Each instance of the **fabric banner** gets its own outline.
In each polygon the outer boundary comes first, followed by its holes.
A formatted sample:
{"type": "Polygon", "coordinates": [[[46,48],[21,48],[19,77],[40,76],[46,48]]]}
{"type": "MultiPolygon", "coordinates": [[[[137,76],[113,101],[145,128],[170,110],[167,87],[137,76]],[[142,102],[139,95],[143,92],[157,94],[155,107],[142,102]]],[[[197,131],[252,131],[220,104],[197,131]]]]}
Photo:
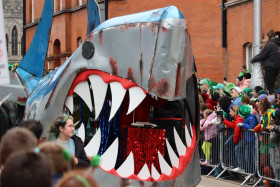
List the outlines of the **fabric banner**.
{"type": "Polygon", "coordinates": [[[10,82],[9,76],[8,63],[7,52],[6,45],[4,23],[3,7],[2,0],[0,0],[0,84],[9,84],[10,82]]]}

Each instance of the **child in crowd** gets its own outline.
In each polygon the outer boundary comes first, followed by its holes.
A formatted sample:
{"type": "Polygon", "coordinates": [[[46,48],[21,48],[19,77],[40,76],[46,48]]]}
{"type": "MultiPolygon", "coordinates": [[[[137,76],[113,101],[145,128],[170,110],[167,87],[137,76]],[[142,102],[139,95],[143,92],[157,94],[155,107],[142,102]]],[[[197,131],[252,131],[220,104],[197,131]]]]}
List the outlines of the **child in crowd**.
{"type": "MultiPolygon", "coordinates": [[[[243,166],[243,159],[242,155],[241,150],[243,143],[243,137],[241,137],[241,130],[238,126],[237,124],[239,123],[243,123],[243,119],[240,115],[239,117],[238,111],[240,108],[239,106],[235,105],[230,108],[230,114],[232,118],[234,118],[232,122],[225,119],[224,119],[222,123],[226,125],[226,126],[230,128],[234,128],[233,142],[235,143],[235,154],[237,159],[238,165],[238,167],[232,170],[234,171],[238,171],[242,170],[243,166]]],[[[228,149],[227,151],[229,151],[228,149]]]]}
{"type": "Polygon", "coordinates": [[[217,117],[216,113],[212,110],[208,109],[206,109],[203,114],[204,114],[204,119],[200,121],[200,130],[203,131],[204,131],[204,141],[202,147],[202,149],[206,159],[205,162],[201,163],[201,165],[205,165],[210,164],[210,159],[212,143],[209,141],[217,136],[217,130],[216,126],[211,124],[211,120],[215,119],[217,117]]]}
{"type": "Polygon", "coordinates": [[[46,156],[32,152],[20,151],[13,154],[6,160],[5,167],[1,174],[1,186],[6,187],[51,187],[51,169],[50,164],[46,156]]]}
{"type": "Polygon", "coordinates": [[[48,159],[50,162],[50,163],[52,170],[52,186],[56,186],[55,185],[59,179],[64,175],[62,174],[74,168],[75,164],[74,163],[73,156],[71,156],[68,152],[69,158],[69,160],[66,160],[67,156],[67,151],[60,145],[53,142],[45,142],[40,145],[39,146],[40,153],[44,154],[48,159]]]}
{"type": "Polygon", "coordinates": [[[30,130],[36,137],[38,141],[38,145],[41,141],[41,136],[43,131],[43,127],[41,123],[39,121],[35,120],[23,120],[25,121],[21,121],[19,124],[20,127],[24,127],[30,130]]]}
{"type": "Polygon", "coordinates": [[[27,151],[34,150],[34,149],[37,145],[37,140],[33,133],[28,130],[25,128],[12,128],[6,132],[2,138],[0,146],[1,165],[4,166],[5,166],[7,160],[14,152],[23,150],[27,151]]]}

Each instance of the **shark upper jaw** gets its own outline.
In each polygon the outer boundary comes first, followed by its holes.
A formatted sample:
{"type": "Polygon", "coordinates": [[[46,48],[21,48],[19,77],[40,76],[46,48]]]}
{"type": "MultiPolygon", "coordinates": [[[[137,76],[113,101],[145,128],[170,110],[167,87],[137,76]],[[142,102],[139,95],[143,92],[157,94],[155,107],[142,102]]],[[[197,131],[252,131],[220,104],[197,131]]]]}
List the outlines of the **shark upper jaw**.
{"type": "MultiPolygon", "coordinates": [[[[114,141],[101,156],[101,162],[99,167],[106,172],[124,178],[145,181],[162,181],[171,180],[182,174],[190,162],[196,146],[196,132],[195,125],[188,124],[190,125],[190,132],[188,129],[187,125],[184,125],[184,136],[179,136],[174,126],[173,133],[176,147],[173,148],[170,144],[167,137],[165,140],[166,147],[171,164],[168,164],[160,152],[158,150],[158,159],[160,168],[159,172],[152,163],[150,170],[145,163],[139,173],[135,173],[134,166],[134,154],[132,150],[123,163],[116,169],[115,166],[117,161],[119,145],[120,140],[117,137],[114,141]]],[[[127,115],[137,108],[137,107],[145,98],[148,92],[130,80],[97,70],[85,70],[76,77],[68,93],[65,103],[65,107],[73,114],[74,107],[73,98],[74,93],[80,96],[91,112],[95,105],[95,118],[97,119],[101,112],[106,95],[109,84],[112,94],[112,103],[109,120],[110,121],[114,116],[121,105],[127,89],[129,93],[129,105],[127,115]],[[91,86],[92,88],[94,104],[93,104],[90,93],[91,86]]],[[[101,144],[101,129],[99,128],[95,135],[86,146],[85,149],[86,153],[89,157],[97,155],[101,144]]],[[[83,125],[77,130],[80,136],[84,141],[85,135],[85,130],[84,125],[83,125]]]]}

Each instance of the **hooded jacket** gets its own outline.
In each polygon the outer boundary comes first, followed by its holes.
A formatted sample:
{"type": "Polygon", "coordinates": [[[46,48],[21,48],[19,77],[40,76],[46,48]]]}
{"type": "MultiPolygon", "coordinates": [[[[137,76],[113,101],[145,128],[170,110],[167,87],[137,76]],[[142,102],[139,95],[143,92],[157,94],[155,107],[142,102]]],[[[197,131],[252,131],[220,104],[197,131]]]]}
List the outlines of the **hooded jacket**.
{"type": "Polygon", "coordinates": [[[213,112],[213,113],[209,115],[206,119],[202,119],[200,122],[200,124],[204,132],[204,140],[206,141],[211,140],[211,139],[216,137],[218,133],[217,129],[215,125],[210,124],[211,122],[211,120],[215,119],[217,116],[215,112],[213,112]]]}
{"type": "Polygon", "coordinates": [[[225,119],[223,122],[224,124],[230,128],[234,128],[234,133],[233,140],[235,144],[238,144],[241,133],[241,129],[236,125],[239,123],[243,123],[243,118],[238,115],[240,114],[237,114],[232,122],[229,121],[225,119]]]}
{"type": "Polygon", "coordinates": [[[280,42],[279,38],[273,38],[268,42],[262,51],[251,60],[252,63],[262,61],[263,63],[263,67],[266,69],[279,68],[280,66],[280,42]]]}
{"type": "Polygon", "coordinates": [[[246,88],[249,88],[250,87],[250,83],[251,79],[244,79],[241,81],[240,88],[242,91],[246,88]]]}
{"type": "MultiPolygon", "coordinates": [[[[256,118],[256,115],[254,114],[250,114],[250,115],[245,118],[244,117],[242,128],[247,129],[253,129],[257,126],[258,122],[256,118]]],[[[245,141],[248,142],[254,142],[255,140],[255,136],[254,132],[249,131],[245,131],[245,141]]]]}

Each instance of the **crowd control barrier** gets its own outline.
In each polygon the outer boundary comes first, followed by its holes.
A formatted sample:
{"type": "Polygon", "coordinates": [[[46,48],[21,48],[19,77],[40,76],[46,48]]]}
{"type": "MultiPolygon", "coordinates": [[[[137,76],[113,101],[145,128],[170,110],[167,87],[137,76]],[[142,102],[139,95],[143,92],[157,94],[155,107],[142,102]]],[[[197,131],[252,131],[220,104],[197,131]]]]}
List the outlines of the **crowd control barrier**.
{"type": "Polygon", "coordinates": [[[229,171],[227,172],[233,176],[231,172],[235,172],[244,175],[246,175],[245,179],[241,184],[242,187],[252,176],[258,176],[259,180],[253,185],[256,186],[259,182],[264,179],[268,180],[273,181],[280,184],[280,169],[276,170],[275,165],[275,150],[271,141],[270,140],[270,134],[266,132],[261,132],[257,134],[251,129],[250,130],[242,129],[238,144],[233,143],[234,129],[228,128],[223,131],[217,134],[217,136],[210,138],[204,135],[205,131],[201,131],[199,146],[201,164],[214,168],[207,174],[207,177],[213,173],[216,168],[220,167],[223,169],[215,179],[217,179],[222,176],[224,172],[229,171]]]}

